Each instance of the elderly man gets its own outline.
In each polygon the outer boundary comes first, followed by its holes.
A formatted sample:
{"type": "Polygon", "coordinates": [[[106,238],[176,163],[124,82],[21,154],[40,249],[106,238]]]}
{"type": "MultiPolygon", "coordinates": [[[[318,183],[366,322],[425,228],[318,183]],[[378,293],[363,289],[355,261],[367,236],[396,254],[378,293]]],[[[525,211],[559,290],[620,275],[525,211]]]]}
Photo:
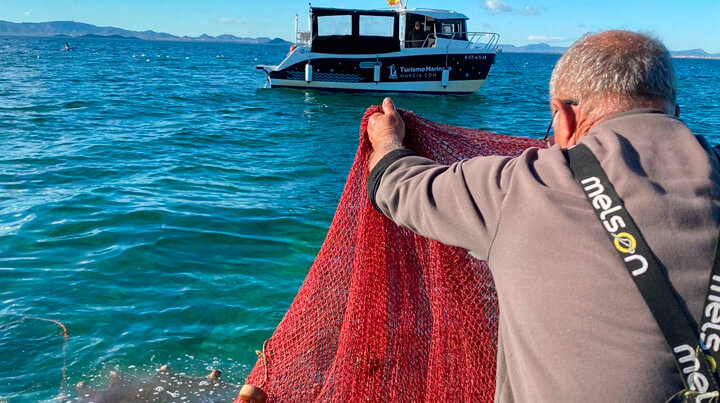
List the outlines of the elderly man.
{"type": "Polygon", "coordinates": [[[675,77],[669,53],[661,43],[644,35],[625,31],[609,31],[581,38],[558,61],[550,81],[550,105],[555,144],[547,149],[529,149],[517,157],[480,157],[444,166],[403,149],[404,125],[389,97],[383,101],[383,112],[372,116],[367,130],[374,149],[370,162],[369,197],[377,209],[401,226],[445,243],[468,249],[475,256],[488,262],[496,283],[500,310],[496,402],[663,402],[685,387],[669,346],[631,274],[620,259],[595,211],[570,169],[563,150],[582,143],[594,154],[667,276],[689,312],[696,319],[700,318],[718,240],[720,209],[719,164],[712,152],[678,118],[675,77]]]}

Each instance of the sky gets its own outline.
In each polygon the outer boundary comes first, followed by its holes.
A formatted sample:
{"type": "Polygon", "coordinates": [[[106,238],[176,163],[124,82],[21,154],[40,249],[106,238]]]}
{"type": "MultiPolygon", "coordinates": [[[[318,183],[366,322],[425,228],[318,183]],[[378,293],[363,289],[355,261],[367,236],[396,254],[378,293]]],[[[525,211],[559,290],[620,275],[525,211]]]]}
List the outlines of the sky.
{"type": "MultiPolygon", "coordinates": [[[[495,31],[501,35],[500,43],[509,43],[517,46],[543,42],[556,46],[567,46],[587,32],[595,32],[608,29],[626,29],[648,33],[662,40],[670,50],[684,50],[701,48],[711,53],[720,53],[720,0],[579,0],[571,1],[549,0],[494,0],[452,1],[410,0],[409,8],[450,8],[469,16],[468,31],[495,31]]],[[[301,30],[307,27],[308,0],[273,1],[269,0],[109,0],[0,0],[0,19],[15,22],[76,21],[102,26],[111,26],[133,30],[149,30],[189,36],[229,34],[248,37],[268,36],[292,40],[294,33],[294,16],[299,13],[301,30]]],[[[387,8],[386,0],[317,0],[312,3],[316,7],[370,8],[387,8]]]]}

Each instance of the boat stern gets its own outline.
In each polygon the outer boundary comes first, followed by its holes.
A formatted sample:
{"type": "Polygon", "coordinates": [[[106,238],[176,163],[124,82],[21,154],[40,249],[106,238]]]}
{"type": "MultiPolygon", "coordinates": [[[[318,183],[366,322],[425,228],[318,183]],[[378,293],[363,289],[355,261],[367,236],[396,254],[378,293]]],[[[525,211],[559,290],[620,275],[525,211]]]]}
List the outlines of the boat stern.
{"type": "Polygon", "coordinates": [[[257,70],[261,70],[265,72],[265,73],[269,75],[270,72],[279,70],[278,69],[278,66],[260,65],[256,65],[255,68],[257,70]]]}

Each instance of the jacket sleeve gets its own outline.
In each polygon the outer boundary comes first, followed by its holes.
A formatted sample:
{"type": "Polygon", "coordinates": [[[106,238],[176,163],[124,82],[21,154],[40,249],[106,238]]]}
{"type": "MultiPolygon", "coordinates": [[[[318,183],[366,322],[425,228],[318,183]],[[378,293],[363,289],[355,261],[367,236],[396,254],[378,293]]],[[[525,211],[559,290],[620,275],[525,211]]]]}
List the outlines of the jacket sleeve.
{"type": "Polygon", "coordinates": [[[512,158],[499,156],[479,157],[458,162],[448,166],[418,156],[407,150],[395,150],[384,157],[371,172],[368,181],[368,195],[375,208],[399,225],[423,236],[437,240],[443,243],[468,249],[481,259],[487,259],[487,254],[498,226],[503,199],[510,182],[515,163],[512,158]]]}

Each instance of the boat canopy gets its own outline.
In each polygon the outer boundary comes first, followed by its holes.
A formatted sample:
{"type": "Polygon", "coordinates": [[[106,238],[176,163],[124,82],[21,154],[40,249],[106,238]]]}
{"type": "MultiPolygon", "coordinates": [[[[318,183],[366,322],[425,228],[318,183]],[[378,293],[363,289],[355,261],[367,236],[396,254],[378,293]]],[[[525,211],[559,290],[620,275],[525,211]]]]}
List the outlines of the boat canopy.
{"type": "Polygon", "coordinates": [[[463,14],[452,11],[439,10],[429,9],[407,9],[405,13],[419,15],[423,16],[437,20],[468,20],[469,18],[463,14]]]}
{"type": "Polygon", "coordinates": [[[399,17],[396,11],[339,9],[335,8],[311,8],[312,37],[311,50],[314,53],[353,54],[372,54],[396,52],[400,50],[399,29],[399,17]]]}

